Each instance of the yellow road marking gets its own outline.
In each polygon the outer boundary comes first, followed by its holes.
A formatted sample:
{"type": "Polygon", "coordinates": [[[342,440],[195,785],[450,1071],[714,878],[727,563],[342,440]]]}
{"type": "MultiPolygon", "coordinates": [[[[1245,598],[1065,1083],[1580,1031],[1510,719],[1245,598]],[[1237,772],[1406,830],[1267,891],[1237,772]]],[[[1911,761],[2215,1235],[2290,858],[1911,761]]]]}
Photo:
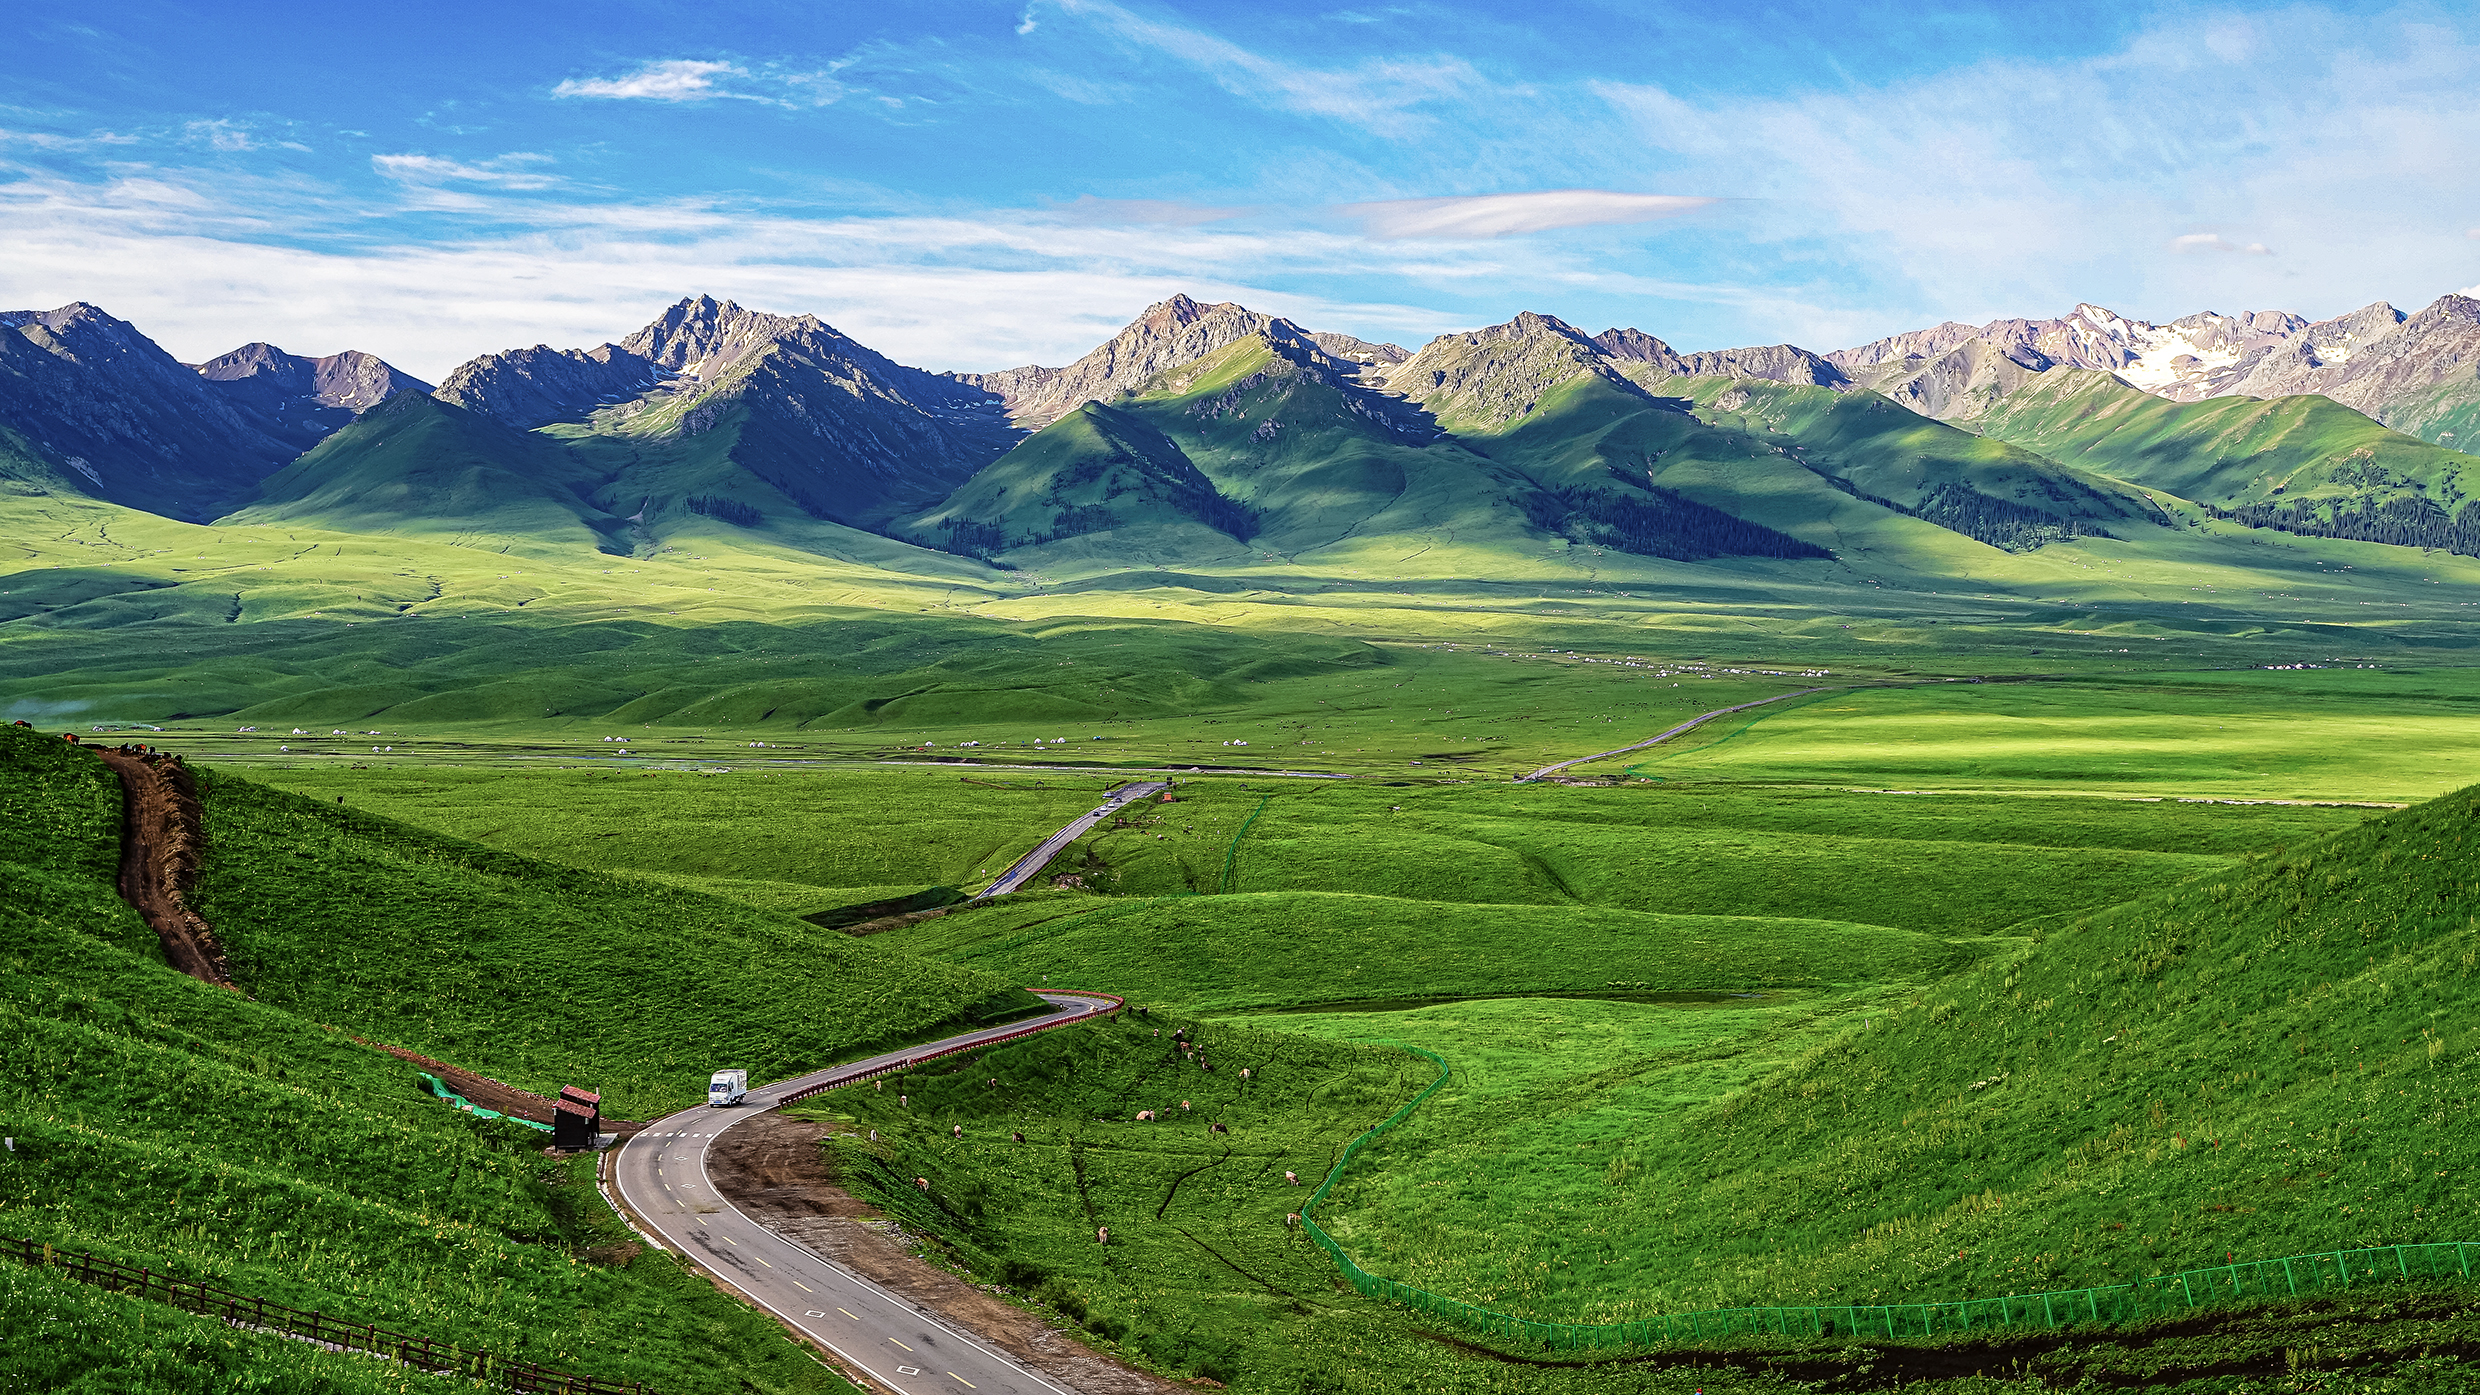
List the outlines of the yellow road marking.
{"type": "Polygon", "coordinates": [[[766,1267],[774,1267],[767,1261],[766,1261],[761,1257],[753,1257],[762,1265],[766,1267]]]}
{"type": "Polygon", "coordinates": [[[915,1350],[897,1339],[889,1338],[889,1341],[910,1352],[915,1350]]]}
{"type": "Polygon", "coordinates": [[[968,1389],[979,1389],[973,1383],[957,1375],[951,1371],[946,1373],[952,1378],[967,1386],[968,1389]]]}
{"type": "Polygon", "coordinates": [[[792,1281],[795,1285],[795,1286],[802,1289],[805,1293],[814,1292],[814,1291],[808,1289],[798,1281],[792,1281]]]}
{"type": "Polygon", "coordinates": [[[842,1309],[839,1305],[836,1311],[844,1313],[844,1315],[858,1321],[857,1315],[852,1314],[847,1310],[842,1309]]]}
{"type": "Polygon", "coordinates": [[[733,1240],[728,1236],[723,1237],[727,1244],[737,1247],[737,1242],[733,1240]]]}

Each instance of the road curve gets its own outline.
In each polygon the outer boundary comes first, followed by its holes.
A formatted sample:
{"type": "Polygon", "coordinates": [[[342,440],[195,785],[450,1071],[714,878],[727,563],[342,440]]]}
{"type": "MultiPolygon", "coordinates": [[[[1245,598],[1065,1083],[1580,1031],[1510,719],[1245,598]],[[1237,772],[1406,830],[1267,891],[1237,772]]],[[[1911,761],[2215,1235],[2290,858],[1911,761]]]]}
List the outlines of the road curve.
{"type": "Polygon", "coordinates": [[[1168,789],[1169,781],[1146,781],[1127,784],[1111,791],[1102,804],[1049,836],[1035,849],[1019,860],[974,899],[981,900],[1017,891],[1037,874],[1068,844],[1088,831],[1103,818],[1134,801],[1168,789]]]}
{"type": "Polygon", "coordinates": [[[1049,1015],[882,1054],[753,1089],[739,1108],[696,1106],[651,1122],[613,1152],[611,1181],[634,1224],[657,1243],[674,1249],[843,1359],[847,1366],[897,1395],[951,1392],[955,1395],[1075,1395],[1065,1387],[1025,1368],[972,1335],[754,1222],[712,1187],[706,1171],[706,1152],[725,1131],[749,1117],[811,1093],[970,1047],[1096,1017],[1122,1006],[1106,994],[1040,993],[1055,1008],[1049,1015]]]}
{"type": "Polygon", "coordinates": [[[1538,780],[1570,767],[1640,750],[1658,744],[1716,717],[1796,697],[1829,690],[1823,687],[1815,687],[1706,712],[1645,741],[1603,752],[1545,766],[1517,778],[1519,783],[1538,780]]]}

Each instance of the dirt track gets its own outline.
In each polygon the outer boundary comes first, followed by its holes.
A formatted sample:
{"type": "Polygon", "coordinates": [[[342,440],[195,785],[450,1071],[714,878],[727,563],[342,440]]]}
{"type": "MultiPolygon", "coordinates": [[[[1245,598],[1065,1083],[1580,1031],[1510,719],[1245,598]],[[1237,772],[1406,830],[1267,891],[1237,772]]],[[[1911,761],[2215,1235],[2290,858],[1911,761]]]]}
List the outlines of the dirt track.
{"type": "Polygon", "coordinates": [[[830,1178],[820,1154],[820,1141],[831,1131],[826,1124],[771,1112],[738,1122],[707,1153],[708,1174],[717,1192],[757,1223],[895,1293],[1004,1352],[1008,1356],[1087,1395],[1161,1395],[1186,1388],[1105,1358],[1055,1328],[963,1279],[913,1257],[874,1208],[850,1195],[830,1178]]]}
{"type": "Polygon", "coordinates": [[[124,792],[124,816],[118,891],[157,933],[172,966],[207,983],[233,989],[228,964],[209,925],[188,906],[186,898],[197,878],[204,839],[202,813],[193,776],[177,757],[89,747],[120,777],[124,792]]]}

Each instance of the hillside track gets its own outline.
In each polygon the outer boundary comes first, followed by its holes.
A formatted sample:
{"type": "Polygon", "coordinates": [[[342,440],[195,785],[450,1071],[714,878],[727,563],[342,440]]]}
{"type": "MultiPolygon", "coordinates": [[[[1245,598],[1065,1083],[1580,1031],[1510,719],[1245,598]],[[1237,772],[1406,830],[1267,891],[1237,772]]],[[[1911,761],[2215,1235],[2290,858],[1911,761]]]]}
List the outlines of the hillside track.
{"type": "Polygon", "coordinates": [[[180,758],[153,752],[87,746],[118,776],[125,796],[118,887],[120,895],[157,932],[170,965],[196,979],[228,989],[234,988],[228,963],[208,923],[191,908],[186,899],[197,878],[204,841],[203,814],[194,778],[180,758]]]}
{"type": "Polygon", "coordinates": [[[710,1153],[728,1131],[793,1099],[977,1045],[1093,1019],[1120,1008],[1119,1000],[1096,994],[1042,992],[1053,1010],[1038,1019],[988,1028],[851,1062],[753,1089],[739,1108],[696,1106],[656,1120],[615,1149],[608,1165],[611,1186],[625,1215],[650,1239],[673,1250],[842,1360],[851,1372],[896,1395],[943,1391],[974,1395],[1077,1395],[1071,1389],[1004,1351],[996,1344],[754,1219],[714,1185],[715,1171],[737,1180],[745,1170],[709,1166],[710,1153]]]}
{"type": "Polygon", "coordinates": [[[1814,687],[1706,712],[1644,741],[1618,748],[1545,766],[1517,778],[1518,783],[1541,780],[1567,768],[1641,750],[1661,743],[1721,716],[1816,693],[1834,690],[1826,687],[1814,687]]]}

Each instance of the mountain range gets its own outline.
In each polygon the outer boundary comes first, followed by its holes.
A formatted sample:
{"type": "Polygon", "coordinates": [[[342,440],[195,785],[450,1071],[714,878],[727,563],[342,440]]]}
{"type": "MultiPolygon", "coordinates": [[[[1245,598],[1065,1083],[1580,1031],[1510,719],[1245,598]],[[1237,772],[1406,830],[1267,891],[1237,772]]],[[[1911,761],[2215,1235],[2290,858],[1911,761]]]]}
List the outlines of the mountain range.
{"type": "Polygon", "coordinates": [[[2083,304],[2059,319],[1942,325],[1824,354],[1786,344],[1685,354],[1634,327],[1590,333],[1538,312],[1406,350],[1182,295],[1158,303],[1075,363],[969,375],[901,366],[821,321],[689,296],[619,342],[584,350],[538,346],[477,356],[433,389],[364,352],[309,359],[254,343],[193,367],[92,305],[0,314],[0,474],[20,490],[82,494],[169,516],[433,535],[473,545],[643,551],[682,531],[728,528],[801,552],[853,557],[903,544],[1014,567],[1215,566],[1411,533],[1528,551],[1578,549],[1679,561],[1861,559],[1937,572],[1961,565],[1955,547],[2030,550],[2072,538],[2144,538],[2204,516],[2298,532],[2480,552],[2474,457],[2450,447],[2480,427],[2480,302],[2452,295],[2411,316],[2383,304],[2318,323],[2282,312],[2193,315],[2159,326],[2083,304]]]}

